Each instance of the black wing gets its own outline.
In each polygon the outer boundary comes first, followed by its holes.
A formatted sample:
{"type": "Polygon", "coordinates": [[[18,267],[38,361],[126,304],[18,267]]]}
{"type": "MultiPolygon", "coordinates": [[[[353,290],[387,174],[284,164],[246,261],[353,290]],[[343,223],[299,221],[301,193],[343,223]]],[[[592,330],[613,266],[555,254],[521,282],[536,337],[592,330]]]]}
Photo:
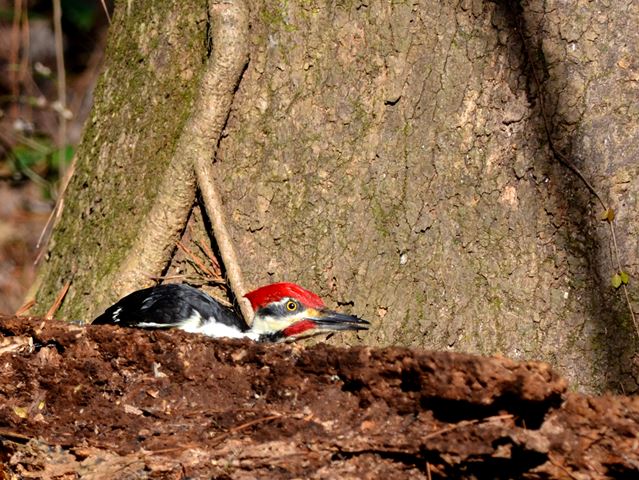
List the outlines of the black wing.
{"type": "Polygon", "coordinates": [[[122,298],[94,320],[91,324],[112,324],[127,327],[138,327],[165,328],[178,327],[186,320],[197,314],[205,321],[210,318],[214,318],[217,322],[230,326],[239,327],[243,331],[248,329],[240,317],[232,310],[222,305],[204,292],[185,284],[165,284],[136,291],[122,298]]]}

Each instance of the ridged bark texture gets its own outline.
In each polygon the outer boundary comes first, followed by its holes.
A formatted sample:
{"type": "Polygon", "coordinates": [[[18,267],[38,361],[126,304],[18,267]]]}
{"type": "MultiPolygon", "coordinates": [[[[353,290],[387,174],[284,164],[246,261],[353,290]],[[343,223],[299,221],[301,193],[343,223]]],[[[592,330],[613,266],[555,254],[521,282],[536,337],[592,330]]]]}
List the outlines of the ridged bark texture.
{"type": "Polygon", "coordinates": [[[266,3],[252,10],[251,62],[240,89],[215,166],[234,236],[245,255],[241,266],[254,284],[287,279],[309,285],[338,304],[346,305],[375,324],[363,340],[370,344],[399,344],[548,360],[559,367],[575,386],[589,391],[609,387],[634,391],[637,387],[630,360],[637,345],[627,309],[608,282],[614,272],[606,226],[597,219],[600,209],[576,175],[559,163],[549,150],[539,96],[549,104],[550,129],[561,145],[582,145],[566,152],[604,194],[614,197],[625,265],[634,277],[638,274],[636,243],[637,146],[636,75],[637,44],[624,39],[639,18],[632,4],[614,1],[608,8],[586,2],[526,2],[521,8],[509,2],[388,2],[332,5],[266,3]],[[628,7],[620,14],[616,3],[624,3],[628,7]],[[600,159],[608,144],[607,163],[600,159]]]}
{"type": "MultiPolygon", "coordinates": [[[[340,305],[372,321],[373,328],[359,340],[372,345],[400,344],[550,361],[575,387],[589,392],[609,388],[637,391],[637,340],[623,296],[609,286],[614,272],[608,226],[597,219],[601,208],[576,174],[559,162],[549,143],[571,160],[616,211],[620,257],[631,278],[630,299],[636,303],[639,268],[637,246],[638,145],[637,74],[639,12],[635,2],[542,1],[501,2],[282,2],[250,2],[249,63],[234,98],[212,169],[224,206],[224,216],[249,288],[273,281],[294,280],[320,293],[331,306],[340,305]]],[[[96,107],[79,153],[79,162],[53,242],[40,298],[43,311],[66,279],[73,275],[73,285],[59,315],[69,318],[93,311],[111,297],[108,285],[130,246],[144,231],[139,228],[155,199],[155,187],[176,152],[175,143],[191,111],[206,50],[204,2],[121,2],[111,38],[108,66],[96,94],[96,107]]]]}

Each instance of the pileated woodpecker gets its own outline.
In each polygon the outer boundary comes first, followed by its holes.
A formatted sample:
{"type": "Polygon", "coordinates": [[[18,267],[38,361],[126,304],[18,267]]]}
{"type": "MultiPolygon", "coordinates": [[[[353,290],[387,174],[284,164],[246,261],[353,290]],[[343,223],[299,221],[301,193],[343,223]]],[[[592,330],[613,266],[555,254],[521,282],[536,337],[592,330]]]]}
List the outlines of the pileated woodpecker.
{"type": "Polygon", "coordinates": [[[329,310],[319,296],[295,284],[282,282],[264,286],[246,294],[254,310],[254,316],[251,328],[231,309],[222,305],[204,292],[185,284],[165,284],[136,291],[124,297],[95,319],[91,324],[110,324],[138,328],[177,328],[188,332],[199,333],[214,337],[247,338],[262,342],[279,342],[331,331],[354,330],[367,330],[369,322],[356,317],[329,310]]]}

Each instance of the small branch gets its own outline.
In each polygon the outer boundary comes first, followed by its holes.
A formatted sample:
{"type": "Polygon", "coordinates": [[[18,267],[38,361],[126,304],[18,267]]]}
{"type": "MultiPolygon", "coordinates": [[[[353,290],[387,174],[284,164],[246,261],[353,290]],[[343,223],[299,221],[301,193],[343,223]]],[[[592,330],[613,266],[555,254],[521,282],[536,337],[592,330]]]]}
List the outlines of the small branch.
{"type": "Polygon", "coordinates": [[[61,217],[64,207],[64,195],[75,170],[76,159],[74,158],[69,169],[67,169],[60,185],[58,194],[55,205],[48,218],[47,221],[40,234],[36,245],[36,249],[40,249],[34,261],[34,265],[38,265],[46,249],[46,245],[50,234],[59,221],[61,217]]]}
{"type": "MultiPolygon", "coordinates": [[[[58,147],[63,149],[66,144],[67,129],[66,110],[67,99],[66,98],[66,76],[64,58],[64,54],[63,37],[61,21],[62,13],[60,0],[53,0],[53,17],[56,59],[57,90],[59,106],[58,119],[59,123],[58,140],[58,147]]],[[[64,161],[60,161],[59,168],[59,174],[62,179],[65,175],[66,166],[64,161]]]]}
{"type": "Polygon", "coordinates": [[[23,315],[27,312],[35,305],[35,300],[33,299],[29,299],[31,300],[27,300],[15,313],[15,316],[21,316],[23,315]]]}
{"type": "MultiPolygon", "coordinates": [[[[219,135],[226,123],[235,89],[239,82],[243,70],[248,61],[248,13],[242,1],[222,3],[209,2],[209,15],[213,24],[211,30],[214,36],[212,44],[214,48],[202,82],[205,88],[210,92],[204,106],[209,103],[221,110],[220,105],[223,101],[225,108],[216,119],[219,135]]],[[[243,296],[246,292],[236,253],[224,220],[222,203],[214,181],[211,162],[211,157],[199,156],[194,159],[194,165],[197,181],[222,259],[230,286],[235,295],[246,323],[250,326],[252,319],[252,309],[243,296]]]]}
{"type": "Polygon", "coordinates": [[[219,264],[219,260],[215,256],[208,244],[202,243],[196,240],[195,243],[198,247],[205,255],[214,270],[216,276],[221,276],[221,268],[219,264]]]}
{"type": "Polygon", "coordinates": [[[205,207],[211,223],[216,241],[226,270],[226,274],[231,288],[234,293],[240,307],[243,317],[249,326],[252,322],[252,310],[250,305],[243,296],[247,291],[244,285],[243,279],[233,244],[225,223],[223,216],[222,204],[213,181],[211,169],[207,161],[198,161],[196,164],[196,173],[202,196],[205,200],[205,207]]]}
{"type": "Polygon", "coordinates": [[[157,282],[167,280],[174,280],[179,279],[183,280],[188,278],[188,276],[183,274],[167,275],[157,275],[147,274],[146,276],[150,279],[157,282]]]}
{"type": "Polygon", "coordinates": [[[570,479],[575,480],[580,480],[581,477],[577,477],[569,470],[558,461],[556,460],[555,456],[550,453],[548,455],[548,459],[552,465],[563,471],[570,479]]]}
{"type": "Polygon", "coordinates": [[[462,421],[431,433],[421,438],[422,441],[433,438],[458,429],[473,425],[479,424],[490,423],[503,420],[511,419],[515,416],[511,414],[504,414],[500,415],[484,418],[486,419],[475,419],[466,421],[462,421]]]}
{"type": "MultiPolygon", "coordinates": [[[[212,445],[217,445],[231,435],[238,432],[255,425],[279,418],[283,418],[281,414],[273,414],[268,416],[259,418],[229,429],[228,431],[214,437],[211,441],[212,445]]],[[[198,445],[191,444],[187,444],[176,447],[148,451],[144,452],[153,455],[163,455],[170,453],[179,452],[196,447],[198,445]]]]}
{"type": "Polygon", "coordinates": [[[67,281],[63,287],[58,294],[53,304],[44,317],[47,319],[52,319],[54,314],[59,308],[70,287],[71,281],[67,281]]]}
{"type": "Polygon", "coordinates": [[[180,241],[178,241],[177,246],[206,276],[207,280],[218,281],[223,280],[210,268],[187,247],[180,241]]]}
{"type": "Polygon", "coordinates": [[[111,17],[109,13],[108,9],[106,5],[105,0],[101,0],[101,4],[109,25],[111,25],[112,24],[111,17]]]}
{"type": "Polygon", "coordinates": [[[10,73],[9,78],[10,90],[12,102],[10,106],[10,117],[13,118],[17,117],[18,113],[18,106],[17,102],[20,92],[18,74],[18,61],[20,49],[20,21],[22,14],[22,0],[14,0],[10,47],[9,50],[9,62],[8,69],[10,73]]]}

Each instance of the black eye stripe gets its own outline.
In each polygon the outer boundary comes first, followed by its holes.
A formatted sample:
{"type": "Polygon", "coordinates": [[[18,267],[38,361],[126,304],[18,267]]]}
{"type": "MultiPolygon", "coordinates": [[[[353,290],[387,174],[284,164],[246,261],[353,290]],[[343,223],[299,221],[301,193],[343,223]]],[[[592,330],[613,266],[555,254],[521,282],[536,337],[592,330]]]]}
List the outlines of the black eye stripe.
{"type": "Polygon", "coordinates": [[[255,314],[264,317],[270,316],[271,317],[280,318],[298,313],[302,308],[300,302],[291,298],[276,303],[272,303],[261,308],[255,314]]]}
{"type": "Polygon", "coordinates": [[[279,310],[276,305],[269,305],[264,307],[260,308],[257,314],[264,317],[269,316],[278,316],[279,312],[279,310]]]}

